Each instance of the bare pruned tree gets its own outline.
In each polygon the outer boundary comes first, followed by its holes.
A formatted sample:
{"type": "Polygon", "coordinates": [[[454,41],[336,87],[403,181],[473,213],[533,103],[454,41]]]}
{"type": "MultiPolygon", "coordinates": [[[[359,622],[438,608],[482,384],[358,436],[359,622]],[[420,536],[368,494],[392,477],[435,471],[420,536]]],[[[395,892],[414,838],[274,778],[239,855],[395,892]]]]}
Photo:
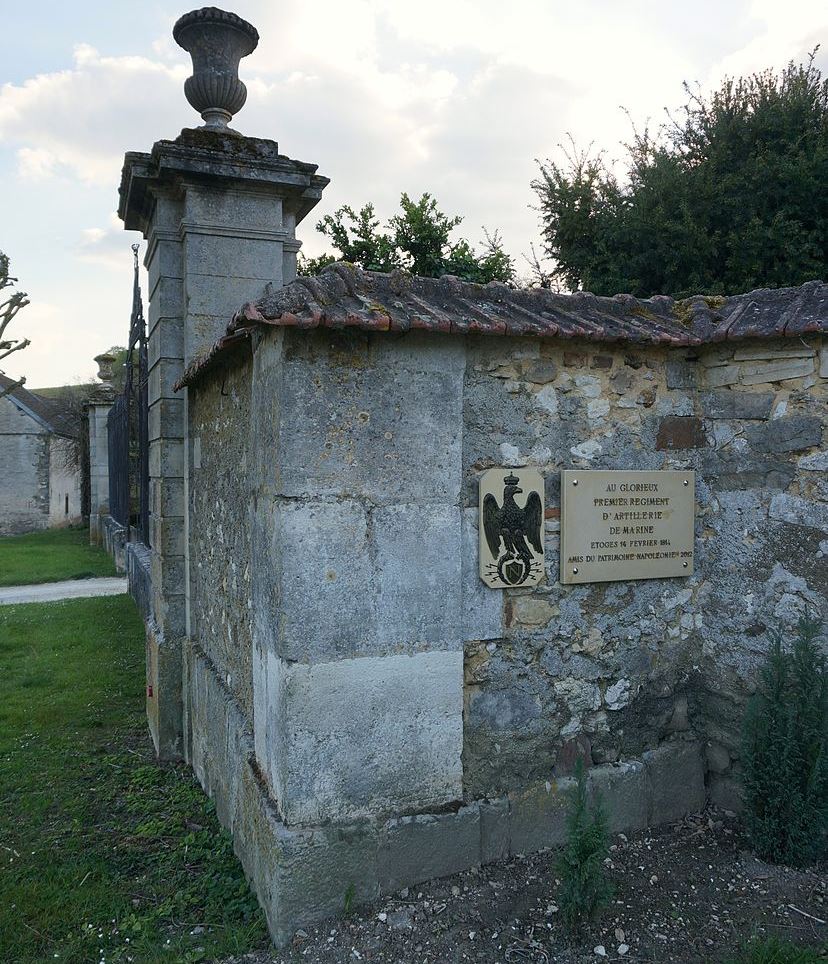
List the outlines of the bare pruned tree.
{"type": "MultiPolygon", "coordinates": [[[[16,285],[17,279],[9,275],[9,257],[0,250],[0,298],[6,298],[0,304],[0,364],[13,353],[25,349],[30,343],[30,339],[9,337],[6,333],[9,326],[21,309],[30,303],[26,293],[21,291],[7,291],[16,285]]],[[[17,388],[25,384],[26,378],[22,377],[4,389],[0,386],[0,398],[17,388]]],[[[1,367],[0,374],[4,374],[1,367]]]]}

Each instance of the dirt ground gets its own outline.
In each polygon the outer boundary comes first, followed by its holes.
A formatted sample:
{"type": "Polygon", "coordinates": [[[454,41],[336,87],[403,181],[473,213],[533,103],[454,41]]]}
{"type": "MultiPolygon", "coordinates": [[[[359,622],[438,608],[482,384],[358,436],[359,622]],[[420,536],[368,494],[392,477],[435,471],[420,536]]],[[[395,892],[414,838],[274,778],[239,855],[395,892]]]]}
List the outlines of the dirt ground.
{"type": "Polygon", "coordinates": [[[415,964],[467,962],[539,964],[609,961],[666,962],[720,961],[738,956],[743,943],[751,937],[775,935],[786,940],[828,950],[828,867],[801,871],[764,864],[750,854],[731,815],[711,810],[671,826],[613,837],[607,867],[615,890],[613,901],[576,941],[567,938],[558,920],[554,851],[531,855],[413,887],[357,911],[345,919],[298,931],[291,946],[280,952],[259,952],[232,959],[225,964],[295,964],[299,962],[403,962],[415,964]]]}

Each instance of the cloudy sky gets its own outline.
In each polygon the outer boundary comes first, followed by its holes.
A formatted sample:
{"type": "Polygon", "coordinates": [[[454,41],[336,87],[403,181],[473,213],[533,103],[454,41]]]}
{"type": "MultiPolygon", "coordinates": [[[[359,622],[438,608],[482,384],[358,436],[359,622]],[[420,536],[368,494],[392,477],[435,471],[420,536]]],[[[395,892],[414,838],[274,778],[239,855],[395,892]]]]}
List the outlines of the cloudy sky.
{"type": "MultiPolygon", "coordinates": [[[[332,180],[322,203],[298,230],[309,255],[326,249],[313,224],[345,202],[356,206],[372,199],[383,219],[394,213],[400,192],[434,194],[445,212],[463,215],[462,234],[476,243],[484,227],[501,230],[508,250],[519,261],[539,234],[530,186],[537,159],[554,155],[567,134],[618,157],[618,143],[630,134],[624,106],[639,125],[662,120],[664,108],[681,105],[683,80],[715,88],[721,78],[798,60],[821,41],[828,47],[828,5],[822,0],[701,0],[691,4],[660,0],[384,0],[237,0],[227,6],[254,24],[262,37],[259,48],[240,65],[249,101],[232,125],[244,133],[276,139],[283,153],[318,165],[332,180]]],[[[126,338],[131,284],[131,243],[141,238],[124,232],[115,214],[122,156],[201,122],[182,96],[190,58],[171,40],[172,23],[194,5],[166,0],[112,0],[0,2],[3,11],[4,47],[0,70],[0,242],[32,303],[17,317],[17,333],[31,337],[32,346],[5,364],[10,375],[27,374],[29,388],[71,382],[93,375],[92,356],[126,338]]]]}

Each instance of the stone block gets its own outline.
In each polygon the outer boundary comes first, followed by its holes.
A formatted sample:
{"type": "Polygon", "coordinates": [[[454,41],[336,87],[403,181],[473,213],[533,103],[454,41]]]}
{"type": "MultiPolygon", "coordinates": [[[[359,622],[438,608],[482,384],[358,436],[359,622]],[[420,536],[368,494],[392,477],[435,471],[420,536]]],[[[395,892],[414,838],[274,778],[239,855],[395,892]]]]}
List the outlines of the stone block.
{"type": "MultiPolygon", "coordinates": [[[[402,646],[439,645],[440,649],[462,648],[460,617],[462,611],[461,510],[455,506],[428,504],[423,506],[411,505],[380,506],[372,511],[373,588],[376,592],[376,635],[379,648],[398,650],[402,646]]],[[[341,620],[346,617],[344,611],[334,614],[341,620]]]]}
{"type": "Polygon", "coordinates": [[[557,365],[550,359],[546,358],[541,358],[524,364],[524,378],[528,381],[537,384],[547,384],[553,381],[557,375],[558,369],[557,365]]]}
{"type": "Polygon", "coordinates": [[[667,388],[672,389],[691,389],[697,387],[698,377],[698,370],[697,363],[684,360],[671,358],[667,360],[666,369],[667,388]]]}
{"type": "MultiPolygon", "coordinates": [[[[280,393],[283,403],[279,410],[280,460],[269,465],[274,484],[287,496],[345,496],[368,499],[377,505],[435,501],[457,505],[460,493],[463,432],[457,431],[463,420],[462,357],[453,352],[425,354],[429,365],[414,371],[407,356],[398,365],[374,351],[372,339],[361,334],[290,332],[286,344],[280,393]]],[[[272,399],[253,403],[274,406],[272,399]]]]}
{"type": "MultiPolygon", "coordinates": [[[[276,822],[273,844],[275,844],[272,913],[276,921],[276,938],[286,942],[301,924],[311,924],[344,912],[348,899],[357,904],[374,901],[381,893],[378,871],[378,833],[371,824],[357,824],[346,827],[329,827],[304,830],[288,828],[276,822]]],[[[261,845],[267,846],[268,841],[260,841],[261,845]]]]}
{"type": "Polygon", "coordinates": [[[612,368],[614,361],[613,355],[595,355],[591,360],[590,367],[594,369],[604,370],[608,370],[612,368]]]}
{"type": "Polygon", "coordinates": [[[329,660],[373,651],[377,630],[375,589],[377,574],[373,565],[368,514],[363,506],[351,499],[331,502],[286,500],[276,503],[264,521],[263,540],[268,542],[257,551],[268,553],[261,557],[254,580],[276,585],[275,611],[257,611],[256,618],[263,638],[269,636],[280,655],[293,660],[329,660]]]}
{"type": "Polygon", "coordinates": [[[480,863],[485,864],[508,859],[511,851],[510,844],[510,810],[508,798],[504,797],[492,800],[483,800],[479,802],[480,820],[480,863]]]}
{"type": "Polygon", "coordinates": [[[740,380],[742,384],[747,385],[762,384],[806,377],[815,371],[815,363],[813,357],[808,358],[797,358],[786,360],[777,360],[765,362],[742,363],[740,380]]]}
{"type": "Polygon", "coordinates": [[[573,778],[561,778],[542,784],[508,793],[511,817],[511,854],[530,853],[541,849],[560,845],[566,838],[566,818],[575,782],[573,778]]]}
{"type": "Polygon", "coordinates": [[[365,657],[311,665],[284,661],[259,649],[254,671],[254,726],[257,757],[279,802],[280,811],[288,824],[313,824],[326,821],[343,822],[403,811],[436,809],[458,800],[462,794],[462,652],[424,652],[409,656],[365,657]]]}
{"type": "Polygon", "coordinates": [[[656,825],[675,821],[687,814],[700,811],[704,808],[706,799],[703,764],[698,743],[669,742],[660,745],[657,749],[646,751],[643,755],[650,795],[649,825],[656,825]]]}
{"type": "Polygon", "coordinates": [[[772,346],[764,347],[742,348],[735,350],[733,357],[735,361],[766,361],[777,362],[788,359],[813,358],[815,353],[814,349],[805,346],[790,348],[781,348],[772,346]]]}
{"type": "Polygon", "coordinates": [[[775,395],[771,392],[761,393],[750,393],[724,389],[701,393],[700,397],[702,412],[705,417],[713,419],[746,419],[765,420],[769,418],[775,395]]]}
{"type": "Polygon", "coordinates": [[[149,473],[151,478],[183,478],[185,473],[184,450],[184,439],[162,438],[149,442],[149,473]]]}
{"type": "Polygon", "coordinates": [[[147,287],[151,304],[153,300],[157,285],[160,280],[166,278],[181,280],[184,276],[182,257],[182,244],[180,240],[168,239],[157,239],[151,250],[151,256],[146,263],[147,275],[147,287]]]}
{"type": "Polygon", "coordinates": [[[462,641],[498,639],[503,635],[503,591],[488,588],[479,577],[478,508],[470,508],[462,511],[462,617],[463,621],[460,634],[462,641]]]}
{"type": "MultiPolygon", "coordinates": [[[[188,242],[193,233],[208,231],[212,234],[244,235],[251,231],[274,233],[283,231],[286,225],[283,215],[283,200],[275,186],[257,178],[250,191],[241,186],[237,188],[225,180],[219,191],[214,184],[188,183],[184,211],[179,215],[188,234],[188,242]]],[[[261,141],[257,143],[269,146],[273,142],[261,141]]]]}
{"type": "Polygon", "coordinates": [[[157,755],[162,760],[180,760],[183,755],[182,710],[182,655],[180,638],[168,638],[158,626],[151,622],[147,627],[147,654],[146,669],[147,673],[146,706],[149,727],[157,755]]]}
{"type": "Polygon", "coordinates": [[[481,861],[481,832],[479,807],[476,803],[452,813],[409,816],[389,821],[384,827],[378,852],[378,880],[381,894],[390,894],[412,884],[438,877],[448,876],[479,865],[481,861]]]}
{"type": "Polygon", "coordinates": [[[180,395],[176,397],[162,397],[150,404],[148,410],[148,436],[151,441],[165,437],[183,438],[184,434],[184,399],[180,395]]]}
{"type": "Polygon", "coordinates": [[[745,435],[751,447],[761,453],[772,452],[777,453],[802,451],[820,445],[822,440],[822,423],[819,418],[810,416],[793,416],[774,420],[760,425],[749,426],[745,431],[745,435]]]}
{"type": "Polygon", "coordinates": [[[616,764],[609,764],[591,768],[588,775],[588,787],[592,801],[600,796],[607,819],[608,828],[611,833],[641,829],[648,825],[649,807],[649,787],[644,764],[638,760],[616,764]]]}
{"type": "Polygon", "coordinates": [[[690,449],[703,447],[707,445],[707,439],[700,419],[692,416],[669,416],[662,419],[658,431],[656,442],[657,450],[690,449]]]}
{"type": "Polygon", "coordinates": [[[814,529],[828,534],[828,504],[805,499],[785,493],[777,493],[772,497],[768,518],[814,529]]]}
{"type": "Polygon", "coordinates": [[[740,382],[741,366],[738,364],[725,364],[720,366],[707,368],[705,373],[704,380],[705,386],[712,389],[715,388],[738,384],[740,382]]]}
{"type": "Polygon", "coordinates": [[[173,277],[162,276],[158,280],[154,290],[150,290],[150,301],[147,312],[147,318],[148,332],[151,337],[156,326],[161,319],[178,319],[183,328],[183,318],[185,314],[185,304],[184,285],[181,279],[173,277]]]}
{"type": "Polygon", "coordinates": [[[160,358],[148,372],[148,398],[151,403],[161,398],[174,399],[182,397],[175,392],[173,387],[183,373],[183,362],[180,358],[160,358]]]}
{"type": "Polygon", "coordinates": [[[161,358],[182,359],[184,352],[184,324],[180,318],[161,318],[154,326],[150,332],[147,345],[148,361],[149,368],[154,367],[161,358]]]}
{"type": "Polygon", "coordinates": [[[281,286],[282,238],[248,238],[242,230],[230,236],[188,232],[186,238],[187,290],[194,284],[199,284],[203,277],[216,277],[271,282],[276,288],[281,286]]]}
{"type": "Polygon", "coordinates": [[[800,469],[810,471],[828,472],[828,450],[824,450],[805,456],[799,458],[797,464],[800,469]]]}
{"type": "Polygon", "coordinates": [[[819,375],[823,378],[828,378],[828,347],[821,347],[819,354],[819,375]]]}

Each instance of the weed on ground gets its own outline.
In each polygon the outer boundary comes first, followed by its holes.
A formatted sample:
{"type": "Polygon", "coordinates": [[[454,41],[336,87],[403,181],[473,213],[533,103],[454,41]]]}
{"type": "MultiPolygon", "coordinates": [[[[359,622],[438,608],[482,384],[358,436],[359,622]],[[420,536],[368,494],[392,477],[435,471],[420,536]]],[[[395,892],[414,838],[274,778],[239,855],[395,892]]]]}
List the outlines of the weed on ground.
{"type": "Polygon", "coordinates": [[[121,596],[0,608],[0,960],[5,964],[42,964],[49,961],[106,964],[207,961],[267,945],[264,920],[210,803],[185,766],[156,766],[144,719],[144,630],[130,597],[121,596]]]}
{"type": "Polygon", "coordinates": [[[71,527],[0,538],[0,586],[28,585],[73,579],[113,576],[117,573],[110,558],[101,548],[89,546],[89,533],[87,527],[71,527]]]}

